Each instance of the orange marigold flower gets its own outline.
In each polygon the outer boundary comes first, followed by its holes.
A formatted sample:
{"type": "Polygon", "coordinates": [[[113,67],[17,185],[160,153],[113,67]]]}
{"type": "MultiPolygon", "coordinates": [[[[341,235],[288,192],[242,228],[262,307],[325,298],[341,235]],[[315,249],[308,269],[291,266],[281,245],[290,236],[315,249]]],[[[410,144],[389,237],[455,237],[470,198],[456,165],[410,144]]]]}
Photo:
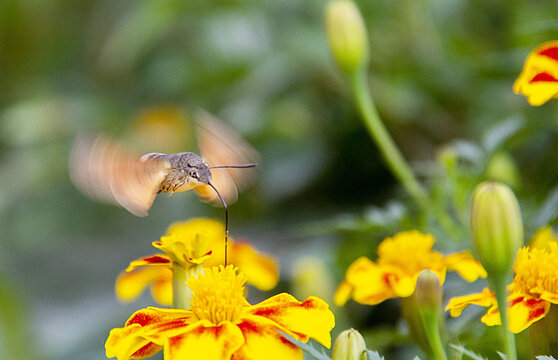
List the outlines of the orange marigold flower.
{"type": "Polygon", "coordinates": [[[189,279],[188,283],[194,294],[190,310],[157,308],[149,307],[138,311],[129,318],[124,327],[111,330],[105,346],[107,358],[115,357],[119,360],[146,358],[163,349],[165,360],[202,358],[208,360],[232,359],[236,360],[253,359],[303,359],[302,350],[288,341],[277,331],[282,332],[304,342],[312,338],[328,348],[331,343],[330,332],[334,325],[334,317],[327,304],[319,298],[311,297],[302,302],[285,293],[274,296],[256,305],[250,305],[244,298],[246,277],[231,265],[225,267],[221,266],[207,269],[205,273],[189,279]]]}
{"type": "MultiPolygon", "coordinates": [[[[224,232],[224,225],[216,220],[200,218],[173,224],[169,227],[166,235],[161,237],[161,241],[152,244],[167,254],[157,254],[132,261],[126,270],[118,276],[115,287],[118,298],[123,301],[130,301],[136,298],[146,287],[150,286],[153,298],[162,305],[171,305],[173,300],[172,293],[172,264],[177,263],[186,268],[202,263],[207,267],[223,264],[224,260],[223,236],[224,232]]],[[[250,244],[243,242],[235,242],[229,237],[229,262],[237,266],[248,277],[248,283],[262,290],[270,290],[277,284],[279,277],[279,270],[277,261],[270,255],[259,253],[250,244]]]]}
{"type": "MultiPolygon", "coordinates": [[[[513,281],[508,287],[508,307],[509,329],[514,333],[518,333],[526,329],[533,323],[543,318],[549,311],[551,304],[558,304],[558,242],[551,241],[541,248],[524,247],[518,250],[514,266],[515,276],[513,281]]],[[[487,288],[483,292],[450,299],[449,303],[446,308],[454,318],[459,316],[464,309],[471,304],[489,307],[487,313],[481,318],[482,322],[489,326],[501,324],[501,319],[494,293],[487,288]]]]}
{"type": "Polygon", "coordinates": [[[558,98],[558,41],[551,41],[543,44],[530,53],[526,60],[522,71],[513,86],[514,92],[526,96],[529,103],[533,106],[539,106],[545,103],[552,98],[558,98]]]}
{"type": "Polygon", "coordinates": [[[348,269],[345,278],[336,291],[334,301],[339,306],[344,304],[351,297],[356,301],[363,304],[374,305],[390,298],[411,296],[415,290],[418,276],[424,270],[429,270],[438,276],[441,285],[443,284],[447,270],[456,270],[466,281],[474,281],[479,277],[486,277],[486,272],[480,263],[475,260],[469,252],[460,252],[445,256],[431,249],[435,241],[431,234],[423,234],[417,231],[398,232],[394,237],[384,239],[378,248],[378,259],[376,263],[365,257],[358,258],[348,269]]]}

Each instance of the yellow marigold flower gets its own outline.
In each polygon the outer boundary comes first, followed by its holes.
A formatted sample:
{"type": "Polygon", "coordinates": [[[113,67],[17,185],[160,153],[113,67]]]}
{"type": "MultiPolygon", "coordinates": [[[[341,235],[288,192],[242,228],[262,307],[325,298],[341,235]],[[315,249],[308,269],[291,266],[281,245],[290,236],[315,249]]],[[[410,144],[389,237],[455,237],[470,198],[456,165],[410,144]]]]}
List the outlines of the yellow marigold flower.
{"type": "MultiPolygon", "coordinates": [[[[171,305],[173,300],[172,291],[172,263],[176,262],[187,268],[193,265],[204,263],[205,268],[223,264],[224,260],[224,225],[220,222],[215,220],[200,218],[171,225],[166,235],[162,237],[160,242],[153,242],[154,246],[164,251],[166,255],[160,254],[149,256],[132,261],[126,270],[119,275],[115,287],[118,298],[123,301],[130,301],[136,298],[146,287],[150,286],[153,298],[159,303],[165,305],[171,305]]],[[[229,261],[238,267],[248,277],[248,283],[262,290],[270,290],[277,284],[279,277],[278,263],[272,256],[257,252],[252,246],[245,242],[235,242],[229,237],[229,261]]]]}
{"type": "MultiPolygon", "coordinates": [[[[514,264],[515,277],[513,281],[508,287],[508,315],[510,332],[518,333],[529,327],[532,323],[541,319],[547,314],[552,304],[558,304],[558,242],[552,241],[544,248],[534,248],[524,247],[518,250],[516,260],[514,264]]],[[[464,309],[471,304],[489,307],[488,311],[480,320],[487,325],[500,325],[501,321],[495,297],[492,291],[485,288],[483,292],[450,299],[449,303],[445,310],[450,310],[450,315],[454,317],[459,316],[464,309]]]]}
{"type": "Polygon", "coordinates": [[[336,291],[334,300],[335,304],[341,306],[351,297],[356,301],[363,304],[374,305],[393,297],[407,297],[413,294],[415,290],[418,276],[424,270],[429,270],[438,276],[442,285],[447,270],[456,270],[466,281],[474,281],[479,277],[486,277],[486,271],[472,256],[469,252],[461,252],[445,256],[431,249],[435,241],[431,234],[423,234],[417,231],[398,232],[394,237],[384,239],[378,248],[378,261],[374,262],[364,256],[358,259],[348,268],[345,279],[336,291]]]}
{"type": "Polygon", "coordinates": [[[105,346],[107,358],[115,357],[119,360],[146,358],[163,349],[165,360],[190,359],[220,360],[225,359],[303,359],[302,350],[284,339],[278,330],[306,343],[311,338],[329,348],[331,343],[330,332],[334,325],[334,317],[327,304],[319,298],[311,297],[302,302],[285,293],[274,296],[256,305],[250,305],[244,297],[246,276],[237,273],[237,269],[230,265],[225,268],[221,265],[207,270],[195,278],[191,278],[188,282],[194,293],[190,310],[157,308],[149,307],[138,311],[129,318],[124,327],[111,330],[105,346]]]}
{"type": "Polygon", "coordinates": [[[545,103],[552,98],[558,98],[558,41],[551,41],[543,44],[530,53],[526,60],[522,71],[513,86],[514,92],[526,96],[529,103],[533,106],[539,106],[545,103]]]}

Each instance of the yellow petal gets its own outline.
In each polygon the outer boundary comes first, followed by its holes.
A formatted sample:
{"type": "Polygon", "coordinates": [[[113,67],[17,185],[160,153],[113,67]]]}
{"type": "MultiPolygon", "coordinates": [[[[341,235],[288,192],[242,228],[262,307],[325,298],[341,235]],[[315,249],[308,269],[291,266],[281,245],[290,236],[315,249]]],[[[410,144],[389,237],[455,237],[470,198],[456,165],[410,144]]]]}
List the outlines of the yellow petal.
{"type": "Polygon", "coordinates": [[[331,344],[331,338],[330,333],[335,324],[334,316],[326,302],[316,297],[309,297],[303,302],[298,301],[292,296],[283,292],[247,309],[247,314],[257,316],[261,316],[273,321],[287,329],[298,334],[304,341],[304,338],[312,338],[325,346],[329,348],[331,344]]]}
{"type": "MultiPolygon", "coordinates": [[[[115,284],[115,291],[117,296],[121,301],[126,302],[132,301],[134,299],[148,286],[158,284],[159,287],[164,286],[164,283],[172,283],[172,270],[165,266],[144,266],[144,267],[136,269],[130,272],[122,272],[118,277],[115,284]]],[[[165,300],[168,295],[164,295],[160,292],[163,290],[158,290],[157,297],[158,300],[165,300]]],[[[172,291],[170,295],[172,301],[172,291]]],[[[163,302],[161,304],[169,304],[163,302]]]]}
{"type": "Polygon", "coordinates": [[[444,261],[448,269],[456,271],[459,275],[467,281],[472,282],[476,280],[480,277],[485,279],[487,275],[485,270],[479,262],[474,259],[471,253],[465,251],[462,252],[451,254],[444,257],[444,261]]]}
{"type": "Polygon", "coordinates": [[[230,322],[226,321],[217,326],[212,325],[208,320],[202,320],[188,327],[186,331],[182,334],[169,338],[165,344],[164,355],[165,360],[201,359],[208,360],[226,360],[231,358],[232,354],[240,348],[244,343],[244,338],[242,333],[238,327],[230,322]]]}
{"type": "Polygon", "coordinates": [[[343,306],[351,297],[352,296],[353,286],[349,283],[346,281],[342,281],[338,288],[337,289],[334,295],[334,301],[335,305],[339,306],[343,306]]]}
{"type": "MultiPolygon", "coordinates": [[[[276,323],[261,316],[247,316],[237,325],[242,332],[245,339],[245,344],[234,354],[232,359],[237,360],[264,360],[303,359],[302,350],[282,337],[278,331],[276,323]]],[[[278,329],[284,332],[282,329],[278,329]]]]}
{"type": "Polygon", "coordinates": [[[172,266],[170,258],[168,256],[160,254],[157,254],[137,259],[131,262],[125,272],[130,272],[138,268],[146,266],[165,266],[170,268],[172,266]]]}
{"type": "Polygon", "coordinates": [[[279,278],[279,273],[278,264],[275,258],[269,255],[259,253],[250,245],[246,243],[237,242],[230,246],[230,262],[238,267],[240,271],[244,273],[248,278],[247,282],[261,290],[269,290],[275,287],[279,278]]]}
{"type": "MultiPolygon", "coordinates": [[[[377,304],[389,298],[397,296],[392,286],[401,276],[401,272],[397,273],[397,267],[390,268],[394,273],[387,272],[385,267],[380,266],[365,257],[361,257],[351,264],[347,271],[345,282],[349,284],[352,288],[352,296],[355,301],[362,304],[373,305],[377,304]]],[[[348,291],[347,285],[344,285],[342,291],[348,291]]]]}
{"type": "Polygon", "coordinates": [[[168,306],[172,305],[173,300],[172,283],[172,272],[171,276],[167,278],[161,277],[152,285],[151,290],[151,294],[154,300],[159,304],[168,306]]]}
{"type": "Polygon", "coordinates": [[[513,88],[514,92],[519,93],[524,95],[532,106],[538,106],[543,104],[552,98],[557,97],[558,91],[558,41],[552,41],[543,44],[529,54],[526,60],[522,71],[518,78],[515,82],[513,88]]]}
{"type": "Polygon", "coordinates": [[[512,300],[510,308],[508,310],[509,328],[511,332],[518,333],[529,327],[532,323],[543,318],[548,313],[551,304],[545,300],[537,299],[527,296],[522,296],[512,300]]]}
{"type": "Polygon", "coordinates": [[[142,327],[141,332],[141,336],[146,339],[159,345],[164,345],[166,339],[180,334],[184,332],[186,327],[195,322],[197,319],[190,310],[158,308],[153,307],[149,307],[136,312],[130,317],[126,323],[126,327],[139,325],[142,327]]]}
{"type": "Polygon", "coordinates": [[[487,307],[494,305],[496,303],[496,299],[493,292],[489,289],[485,288],[482,292],[458,297],[454,297],[450,299],[448,304],[445,310],[450,312],[451,317],[456,317],[460,315],[464,309],[470,305],[477,305],[487,307]]]}
{"type": "Polygon", "coordinates": [[[105,346],[107,359],[115,357],[119,360],[127,360],[131,358],[140,359],[148,357],[154,354],[162,349],[162,346],[157,345],[146,339],[140,336],[142,328],[140,324],[134,324],[128,327],[112,329],[106,342],[105,346]]]}

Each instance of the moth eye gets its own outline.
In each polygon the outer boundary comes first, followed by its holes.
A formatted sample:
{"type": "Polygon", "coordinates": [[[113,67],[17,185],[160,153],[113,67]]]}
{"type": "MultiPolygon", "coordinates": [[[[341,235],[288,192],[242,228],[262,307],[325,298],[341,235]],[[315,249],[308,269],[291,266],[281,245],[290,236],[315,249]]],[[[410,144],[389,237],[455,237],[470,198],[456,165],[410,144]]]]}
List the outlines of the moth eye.
{"type": "Polygon", "coordinates": [[[196,178],[196,180],[199,176],[199,174],[197,170],[191,169],[188,173],[190,177],[196,178]]]}

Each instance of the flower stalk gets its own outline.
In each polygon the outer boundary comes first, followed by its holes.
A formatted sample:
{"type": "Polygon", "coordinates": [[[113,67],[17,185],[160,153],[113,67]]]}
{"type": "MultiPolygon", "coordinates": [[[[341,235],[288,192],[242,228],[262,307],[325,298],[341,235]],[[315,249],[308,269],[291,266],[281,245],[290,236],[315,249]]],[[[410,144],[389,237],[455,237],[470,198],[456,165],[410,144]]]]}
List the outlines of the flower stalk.
{"type": "Polygon", "coordinates": [[[483,265],[487,272],[487,278],[490,285],[495,294],[501,319],[501,337],[509,360],[517,360],[514,334],[509,331],[508,304],[507,300],[508,294],[507,284],[513,279],[513,271],[512,267],[516,253],[523,242],[523,228],[521,215],[518,202],[513,192],[507,185],[496,182],[485,182],[478,185],[473,195],[471,214],[471,223],[474,245],[483,265]]]}
{"type": "Polygon", "coordinates": [[[434,214],[442,227],[449,233],[456,233],[456,227],[453,220],[445,213],[432,204],[426,191],[418,181],[383,124],[374,104],[369,88],[366,70],[369,63],[369,55],[368,36],[364,22],[356,5],[351,0],[333,0],[328,5],[326,12],[326,28],[331,52],[338,66],[347,78],[356,104],[367,130],[379,149],[384,160],[393,174],[409,194],[424,211],[434,214]]]}

